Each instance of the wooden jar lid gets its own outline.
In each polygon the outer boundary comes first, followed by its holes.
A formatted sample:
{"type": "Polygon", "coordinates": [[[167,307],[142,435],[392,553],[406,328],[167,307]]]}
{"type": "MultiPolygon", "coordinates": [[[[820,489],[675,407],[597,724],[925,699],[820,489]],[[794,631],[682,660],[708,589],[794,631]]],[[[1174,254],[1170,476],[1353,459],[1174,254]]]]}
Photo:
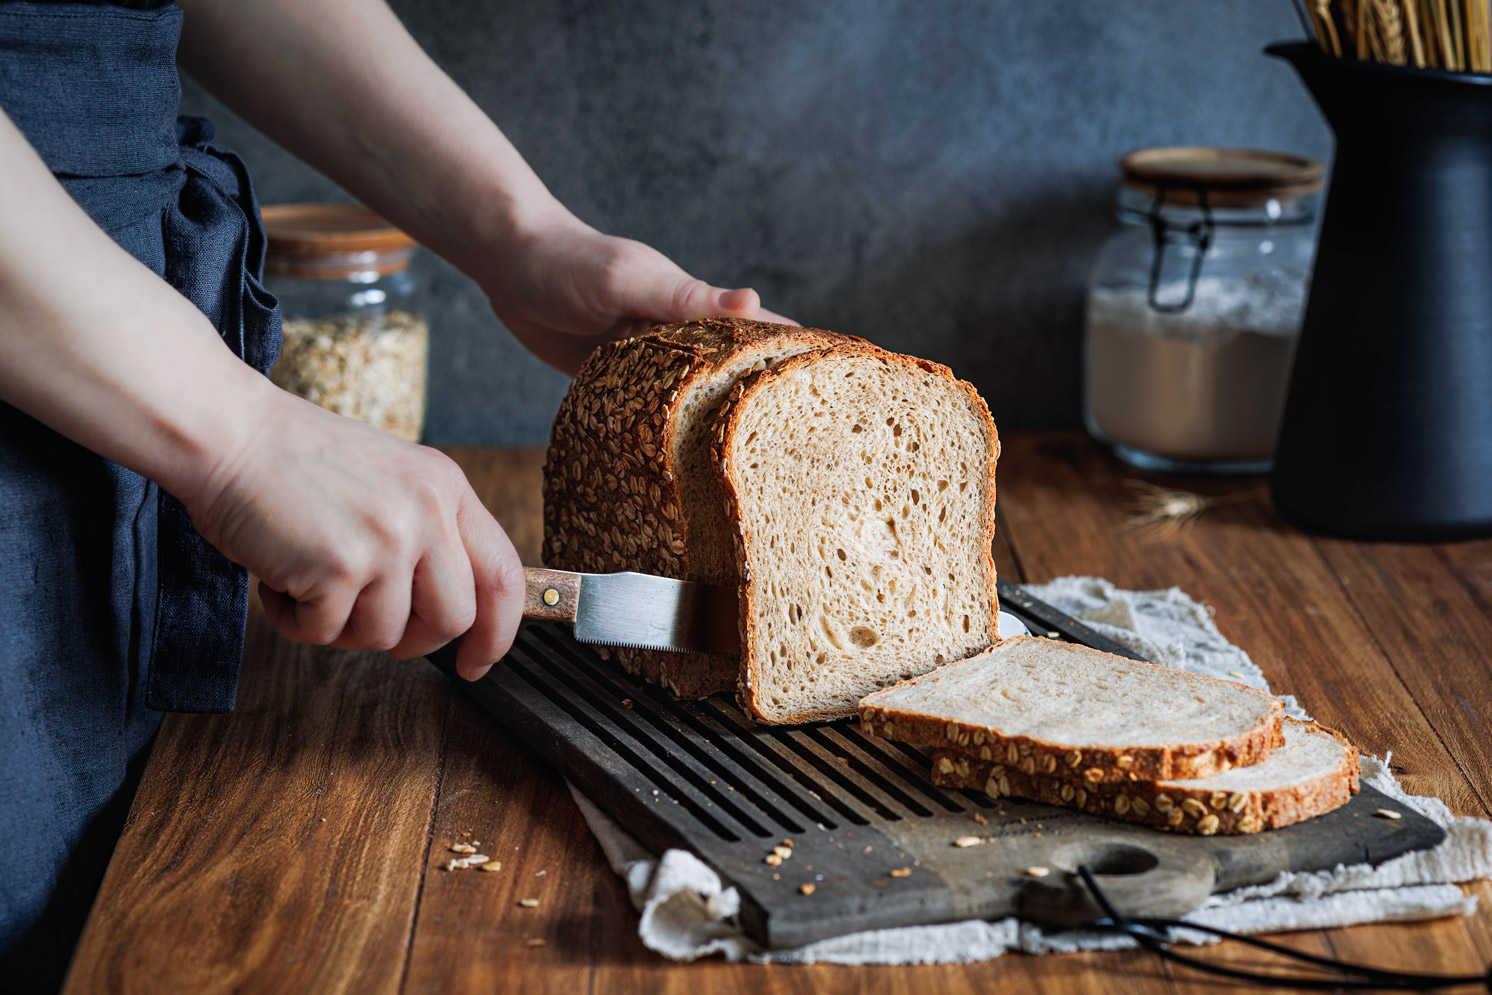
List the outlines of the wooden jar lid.
{"type": "Polygon", "coordinates": [[[264,206],[261,213],[268,240],[266,270],[272,273],[321,278],[344,278],[358,272],[392,273],[408,267],[416,241],[366,207],[358,204],[290,203],[264,206]]]}
{"type": "Polygon", "coordinates": [[[1145,148],[1121,157],[1119,164],[1123,186],[1154,196],[1164,188],[1166,204],[1197,206],[1204,192],[1209,206],[1227,208],[1261,207],[1271,199],[1297,198],[1321,191],[1324,166],[1315,159],[1294,154],[1263,150],[1193,146],[1145,148]]]}

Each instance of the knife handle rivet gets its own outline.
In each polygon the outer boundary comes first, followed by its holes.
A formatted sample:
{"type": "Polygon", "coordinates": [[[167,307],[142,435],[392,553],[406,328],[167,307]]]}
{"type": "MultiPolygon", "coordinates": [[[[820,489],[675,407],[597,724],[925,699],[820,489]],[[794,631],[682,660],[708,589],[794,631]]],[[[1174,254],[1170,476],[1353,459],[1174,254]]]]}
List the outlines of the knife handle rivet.
{"type": "Polygon", "coordinates": [[[542,599],[545,605],[552,607],[558,603],[560,599],[559,592],[553,588],[548,588],[542,592],[542,599]]]}

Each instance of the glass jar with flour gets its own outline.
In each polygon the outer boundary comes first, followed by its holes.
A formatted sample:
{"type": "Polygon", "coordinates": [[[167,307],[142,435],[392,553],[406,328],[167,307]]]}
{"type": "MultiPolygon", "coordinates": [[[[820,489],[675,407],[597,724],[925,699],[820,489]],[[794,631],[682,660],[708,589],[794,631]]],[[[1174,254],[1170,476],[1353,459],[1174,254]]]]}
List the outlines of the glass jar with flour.
{"type": "Polygon", "coordinates": [[[1321,163],[1303,157],[1253,150],[1184,147],[1141,150],[1122,158],[1117,214],[1124,227],[1105,244],[1090,281],[1085,328],[1085,420],[1089,431],[1133,466],[1179,472],[1252,473],[1268,471],[1275,448],[1296,340],[1299,332],[1314,249],[1314,223],[1322,183],[1321,163]]]}

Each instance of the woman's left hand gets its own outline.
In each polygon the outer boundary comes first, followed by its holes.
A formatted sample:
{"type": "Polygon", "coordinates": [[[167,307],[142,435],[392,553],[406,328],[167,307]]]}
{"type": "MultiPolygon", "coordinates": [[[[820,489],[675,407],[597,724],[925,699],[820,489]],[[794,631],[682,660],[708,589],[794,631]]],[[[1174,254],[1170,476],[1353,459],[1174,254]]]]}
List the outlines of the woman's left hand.
{"type": "Polygon", "coordinates": [[[798,323],[763,308],[755,289],[723,289],[691,276],[660,252],[640,242],[601,234],[557,205],[549,217],[515,238],[488,276],[479,278],[499,319],[535,356],[572,375],[591,352],[605,341],[634,334],[649,325],[711,317],[734,317],[787,324],[798,323]]]}

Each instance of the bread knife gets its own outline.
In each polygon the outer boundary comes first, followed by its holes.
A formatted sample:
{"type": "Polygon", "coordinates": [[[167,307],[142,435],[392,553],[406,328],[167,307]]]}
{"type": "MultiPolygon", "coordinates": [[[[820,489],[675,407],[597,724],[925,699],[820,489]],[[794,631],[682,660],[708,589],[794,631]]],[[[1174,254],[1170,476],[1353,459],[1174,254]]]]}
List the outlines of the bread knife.
{"type": "Polygon", "coordinates": [[[567,623],[579,642],[606,646],[739,656],[738,613],[738,590],[734,587],[721,587],[632,572],[606,573],[576,573],[540,568],[525,567],[524,619],[567,623]]]}

